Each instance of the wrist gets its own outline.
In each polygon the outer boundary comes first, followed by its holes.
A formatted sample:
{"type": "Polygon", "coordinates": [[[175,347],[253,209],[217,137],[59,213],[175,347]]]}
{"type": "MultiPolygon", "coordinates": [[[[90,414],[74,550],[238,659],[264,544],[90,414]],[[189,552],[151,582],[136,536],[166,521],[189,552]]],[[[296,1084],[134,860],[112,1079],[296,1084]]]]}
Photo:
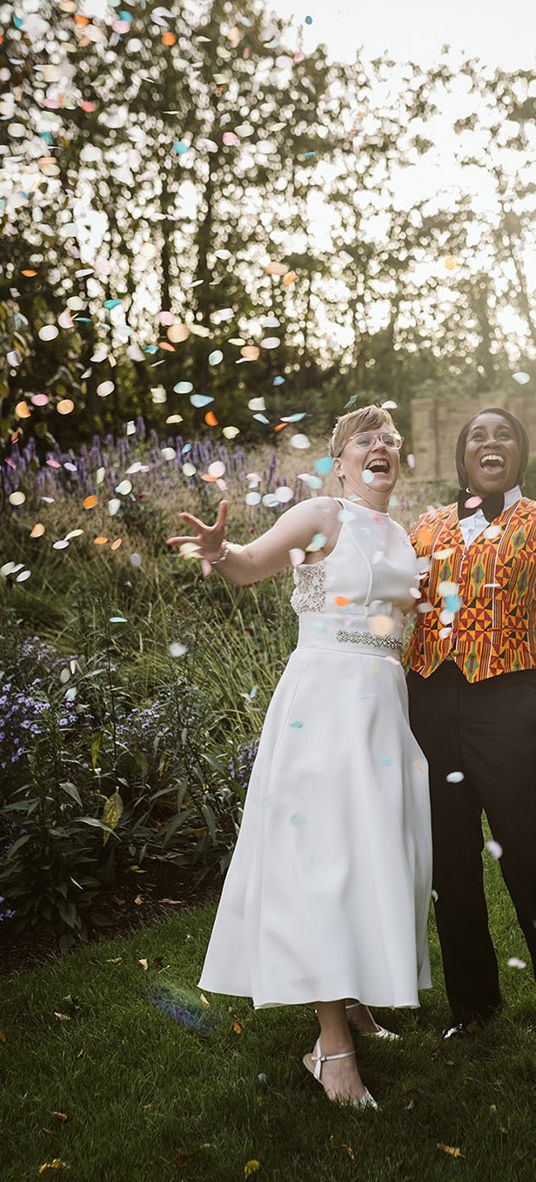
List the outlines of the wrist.
{"type": "Polygon", "coordinates": [[[228,553],[228,545],[224,539],[221,544],[220,552],[218,558],[211,558],[211,566],[218,566],[219,563],[224,563],[228,553]]]}

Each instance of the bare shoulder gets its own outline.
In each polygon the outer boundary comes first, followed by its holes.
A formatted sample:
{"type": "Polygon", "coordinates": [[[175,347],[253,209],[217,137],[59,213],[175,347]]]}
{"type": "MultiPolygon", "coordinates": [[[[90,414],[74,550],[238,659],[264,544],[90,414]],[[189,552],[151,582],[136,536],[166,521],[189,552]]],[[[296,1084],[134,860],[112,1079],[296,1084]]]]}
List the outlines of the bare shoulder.
{"type": "MultiPolygon", "coordinates": [[[[337,521],[341,505],[331,496],[317,496],[296,504],[286,511],[285,516],[298,518],[311,524],[315,524],[319,530],[324,526],[333,527],[337,521]]],[[[324,527],[321,532],[327,532],[324,527]]]]}

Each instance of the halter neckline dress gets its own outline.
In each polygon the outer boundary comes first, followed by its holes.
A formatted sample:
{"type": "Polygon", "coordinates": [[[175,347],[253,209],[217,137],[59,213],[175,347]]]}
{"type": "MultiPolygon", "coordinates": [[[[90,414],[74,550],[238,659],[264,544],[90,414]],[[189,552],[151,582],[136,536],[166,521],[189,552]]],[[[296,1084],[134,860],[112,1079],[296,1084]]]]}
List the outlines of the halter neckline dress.
{"type": "Polygon", "coordinates": [[[295,568],[291,603],[299,618],[299,640],[270,701],[249,786],[237,844],[230,863],[199,984],[202,990],[252,998],[256,1008],[354,997],[373,1006],[419,1006],[418,989],[431,986],[426,928],[431,890],[431,838],[427,762],[409,728],[406,681],[399,657],[404,615],[414,602],[410,589],[418,586],[417,561],[406,533],[388,516],[343,499],[339,516],[343,523],[334,549],[323,561],[295,568]]]}

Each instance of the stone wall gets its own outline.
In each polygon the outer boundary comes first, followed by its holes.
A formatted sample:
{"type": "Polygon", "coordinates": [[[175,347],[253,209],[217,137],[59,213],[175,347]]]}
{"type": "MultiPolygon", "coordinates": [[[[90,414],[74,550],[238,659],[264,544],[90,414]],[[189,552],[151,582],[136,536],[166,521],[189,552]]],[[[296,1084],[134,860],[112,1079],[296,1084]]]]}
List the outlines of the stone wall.
{"type": "Polygon", "coordinates": [[[529,436],[531,447],[531,457],[536,455],[536,400],[534,394],[529,395],[520,390],[516,393],[496,391],[477,394],[472,398],[435,398],[427,396],[413,398],[411,405],[411,417],[413,452],[415,459],[415,477],[420,480],[437,480],[456,486],[455,450],[457,438],[462,427],[478,410],[486,407],[499,406],[506,408],[522,422],[529,436]]]}

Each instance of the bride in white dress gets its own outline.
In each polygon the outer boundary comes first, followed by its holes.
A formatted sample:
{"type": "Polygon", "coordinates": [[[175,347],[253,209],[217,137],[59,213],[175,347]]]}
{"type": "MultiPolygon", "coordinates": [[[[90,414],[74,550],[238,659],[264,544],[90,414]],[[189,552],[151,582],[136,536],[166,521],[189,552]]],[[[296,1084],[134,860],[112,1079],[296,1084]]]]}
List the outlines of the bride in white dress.
{"type": "MultiPolygon", "coordinates": [[[[406,683],[399,656],[404,617],[419,596],[416,558],[405,531],[388,515],[389,499],[399,474],[399,451],[402,441],[387,410],[367,406],[337,420],[330,451],[345,495],[340,499],[321,495],[291,508],[260,538],[242,547],[224,541],[227,504],[221,501],[213,527],[184,512],[181,516],[194,530],[205,577],[214,569],[234,584],[247,585],[279,572],[290,562],[289,551],[303,551],[303,560],[294,569],[295,588],[291,602],[299,617],[299,639],[269,705],[248,791],[238,840],[225,882],[200,982],[205,991],[251,997],[256,1007],[313,1003],[320,1023],[320,1038],[303,1062],[334,1101],[377,1107],[359,1075],[351,1033],[396,1038],[375,1023],[368,1006],[419,1006],[418,989],[430,986],[427,928],[431,883],[431,842],[427,763],[409,728],[406,683]]],[[[192,537],[176,537],[169,542],[191,545],[192,537]]]]}

